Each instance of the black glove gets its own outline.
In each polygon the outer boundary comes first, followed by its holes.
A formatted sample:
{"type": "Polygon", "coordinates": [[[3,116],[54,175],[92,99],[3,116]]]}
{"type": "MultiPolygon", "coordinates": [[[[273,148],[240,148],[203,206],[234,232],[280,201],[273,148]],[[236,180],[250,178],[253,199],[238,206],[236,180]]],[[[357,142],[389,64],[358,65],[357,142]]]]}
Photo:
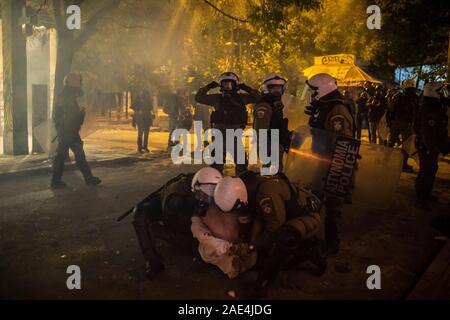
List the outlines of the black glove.
{"type": "Polygon", "coordinates": [[[315,116],[318,112],[318,111],[317,107],[316,107],[312,105],[309,105],[305,107],[305,109],[304,113],[310,116],[315,116]]]}
{"type": "Polygon", "coordinates": [[[311,212],[318,212],[321,210],[322,204],[321,200],[315,195],[310,191],[311,194],[306,198],[306,208],[311,212]]]}
{"type": "Polygon", "coordinates": [[[213,81],[206,86],[210,89],[211,89],[219,87],[220,85],[218,82],[214,81],[213,81]]]}
{"type": "Polygon", "coordinates": [[[274,105],[275,108],[284,109],[284,106],[281,100],[281,97],[277,97],[278,99],[274,101],[273,105],[274,105]]]}
{"type": "Polygon", "coordinates": [[[248,92],[249,92],[253,89],[244,83],[239,83],[237,87],[238,87],[238,89],[248,92]]]}
{"type": "Polygon", "coordinates": [[[311,102],[311,105],[305,107],[305,114],[309,115],[310,117],[308,123],[311,127],[315,127],[317,124],[317,116],[319,112],[322,102],[316,100],[311,102]]]}

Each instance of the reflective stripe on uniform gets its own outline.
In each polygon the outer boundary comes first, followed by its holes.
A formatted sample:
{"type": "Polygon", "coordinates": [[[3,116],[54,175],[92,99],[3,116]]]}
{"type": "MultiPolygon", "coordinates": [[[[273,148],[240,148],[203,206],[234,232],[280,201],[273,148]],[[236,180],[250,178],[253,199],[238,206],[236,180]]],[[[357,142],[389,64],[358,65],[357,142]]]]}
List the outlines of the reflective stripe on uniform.
{"type": "Polygon", "coordinates": [[[261,212],[265,215],[270,215],[273,211],[273,203],[271,198],[270,197],[266,197],[261,199],[259,204],[261,209],[261,212]]]}

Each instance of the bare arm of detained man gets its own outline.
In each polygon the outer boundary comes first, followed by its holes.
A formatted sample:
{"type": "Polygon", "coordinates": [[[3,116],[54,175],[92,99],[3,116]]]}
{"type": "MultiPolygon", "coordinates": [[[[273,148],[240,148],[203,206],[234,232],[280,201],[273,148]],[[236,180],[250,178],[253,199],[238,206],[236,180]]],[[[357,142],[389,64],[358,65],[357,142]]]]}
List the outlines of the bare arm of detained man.
{"type": "Polygon", "coordinates": [[[242,256],[235,255],[232,250],[233,246],[233,242],[220,238],[214,235],[212,230],[208,226],[202,218],[194,216],[191,219],[191,230],[193,235],[199,242],[198,251],[204,262],[215,265],[231,279],[244,272],[255,265],[257,257],[255,251],[242,256]]]}

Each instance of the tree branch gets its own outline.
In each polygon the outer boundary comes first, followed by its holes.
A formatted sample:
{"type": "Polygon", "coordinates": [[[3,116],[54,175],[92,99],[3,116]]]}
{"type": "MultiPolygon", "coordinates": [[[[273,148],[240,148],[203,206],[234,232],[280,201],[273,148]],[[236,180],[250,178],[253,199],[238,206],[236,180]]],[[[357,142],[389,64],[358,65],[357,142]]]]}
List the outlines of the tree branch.
{"type": "Polygon", "coordinates": [[[209,1],[207,0],[203,0],[206,4],[213,8],[220,13],[226,17],[239,22],[247,23],[249,22],[248,20],[236,17],[233,16],[225,12],[221,9],[216,6],[209,1]]]}
{"type": "Polygon", "coordinates": [[[120,22],[114,19],[113,22],[119,26],[128,29],[153,29],[148,26],[142,25],[127,25],[120,22]]]}
{"type": "Polygon", "coordinates": [[[75,40],[74,49],[76,50],[83,46],[86,41],[90,39],[90,38],[96,31],[97,23],[111,10],[115,8],[120,4],[121,0],[112,0],[110,3],[97,11],[86,24],[84,30],[75,40]]]}

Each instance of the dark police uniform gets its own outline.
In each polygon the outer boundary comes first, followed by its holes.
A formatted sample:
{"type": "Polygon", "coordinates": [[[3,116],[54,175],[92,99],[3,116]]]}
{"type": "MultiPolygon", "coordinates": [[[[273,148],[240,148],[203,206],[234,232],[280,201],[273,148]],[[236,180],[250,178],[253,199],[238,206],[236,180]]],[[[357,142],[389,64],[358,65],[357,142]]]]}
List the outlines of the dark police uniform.
{"type": "MultiPolygon", "coordinates": [[[[357,111],[356,112],[356,138],[361,140],[361,136],[362,126],[363,120],[367,125],[369,124],[368,113],[368,108],[367,104],[369,99],[368,94],[364,95],[362,91],[356,102],[357,111]]],[[[369,136],[370,138],[370,134],[369,132],[369,136]]]]}
{"type": "Polygon", "coordinates": [[[448,147],[447,126],[448,126],[447,107],[439,98],[423,97],[415,115],[414,127],[416,134],[416,147],[418,151],[419,161],[419,172],[415,181],[416,197],[419,205],[427,206],[427,201],[430,200],[431,193],[438,168],[438,156],[440,152],[445,155],[448,151],[448,147]]]}
{"type": "Polygon", "coordinates": [[[258,283],[264,286],[263,282],[272,280],[279,268],[286,268],[300,261],[310,260],[323,272],[327,264],[319,254],[319,250],[312,250],[315,244],[315,237],[320,227],[321,221],[319,212],[320,205],[313,211],[305,205],[299,204],[299,191],[291,184],[286,176],[281,173],[271,176],[262,176],[248,170],[240,176],[246,185],[248,196],[248,208],[240,214],[239,220],[241,224],[241,230],[244,234],[243,239],[255,245],[258,253],[259,277],[258,283]]]}
{"type": "Polygon", "coordinates": [[[151,124],[152,126],[154,118],[153,107],[153,103],[150,95],[146,92],[140,94],[135,100],[133,104],[133,108],[134,112],[133,117],[133,122],[137,125],[138,131],[137,144],[139,152],[140,150],[148,148],[148,140],[151,124]]]}
{"type": "MultiPolygon", "coordinates": [[[[415,92],[415,88],[407,87],[403,92],[399,92],[394,95],[392,99],[393,106],[393,110],[391,113],[392,118],[391,123],[391,131],[389,143],[389,147],[393,147],[396,143],[399,145],[404,143],[412,134],[412,124],[414,111],[417,107],[418,102],[418,98],[415,92]]],[[[407,164],[408,154],[402,150],[404,158],[404,162],[403,165],[404,169],[409,169],[407,164]]]]}
{"type": "Polygon", "coordinates": [[[223,136],[223,164],[215,164],[212,166],[222,172],[227,151],[230,152],[234,151],[234,161],[236,164],[236,170],[238,174],[246,170],[247,166],[247,159],[245,159],[245,164],[237,164],[237,148],[244,148],[240,139],[235,139],[234,144],[234,150],[226,150],[226,129],[244,129],[247,123],[248,119],[246,108],[247,103],[248,104],[257,102],[260,96],[258,91],[242,84],[239,87],[248,93],[240,93],[236,90],[231,91],[230,93],[214,94],[208,94],[208,91],[213,87],[208,85],[199,89],[196,94],[195,99],[198,103],[213,106],[214,110],[211,116],[211,123],[212,127],[220,130],[223,136]]]}
{"type": "Polygon", "coordinates": [[[183,99],[179,94],[175,93],[171,93],[166,96],[164,103],[163,111],[168,114],[169,118],[169,128],[168,147],[178,144],[178,141],[172,141],[171,137],[173,132],[178,126],[178,120],[180,116],[181,112],[185,107],[183,99]]]}
{"type": "MultiPolygon", "coordinates": [[[[350,137],[354,137],[354,120],[352,116],[350,106],[347,105],[344,97],[340,94],[338,90],[334,90],[320,99],[318,109],[318,116],[310,119],[310,126],[320,129],[332,132],[350,137]]],[[[340,241],[338,236],[337,217],[341,214],[340,210],[342,206],[342,200],[333,196],[326,196],[324,204],[325,206],[325,236],[327,244],[332,251],[337,252],[340,241]]],[[[315,152],[322,153],[323,151],[325,157],[329,156],[328,151],[330,146],[325,146],[325,150],[320,150],[321,148],[314,147],[315,142],[313,136],[313,147],[315,152]]],[[[316,192],[321,192],[320,190],[316,190],[316,192]]]]}
{"type": "Polygon", "coordinates": [[[83,147],[83,142],[80,136],[79,132],[84,121],[85,113],[80,110],[77,99],[81,94],[81,88],[65,86],[57,98],[54,113],[54,121],[57,132],[58,141],[58,145],[53,163],[52,185],[56,185],[61,182],[64,168],[64,163],[70,149],[74,153],[76,162],[87,184],[89,184],[94,178],[85,157],[85,153],[83,147]]]}
{"type": "Polygon", "coordinates": [[[291,133],[288,129],[288,119],[283,117],[283,112],[284,106],[281,100],[281,97],[276,97],[266,93],[254,107],[254,128],[258,133],[258,151],[260,147],[259,130],[263,129],[267,129],[268,136],[266,149],[270,158],[271,153],[271,129],[277,129],[279,133],[279,157],[278,161],[279,165],[279,171],[282,172],[282,159],[283,153],[288,151],[290,146],[290,137],[291,133]]]}
{"type": "Polygon", "coordinates": [[[164,269],[162,258],[155,246],[155,236],[165,239],[174,244],[180,246],[186,245],[191,248],[192,240],[192,235],[190,231],[190,219],[195,210],[195,201],[193,193],[191,191],[191,185],[193,174],[182,174],[172,179],[159,189],[154,192],[135,208],[133,224],[144,257],[146,261],[147,267],[146,273],[150,278],[160,271],[164,269]]]}

